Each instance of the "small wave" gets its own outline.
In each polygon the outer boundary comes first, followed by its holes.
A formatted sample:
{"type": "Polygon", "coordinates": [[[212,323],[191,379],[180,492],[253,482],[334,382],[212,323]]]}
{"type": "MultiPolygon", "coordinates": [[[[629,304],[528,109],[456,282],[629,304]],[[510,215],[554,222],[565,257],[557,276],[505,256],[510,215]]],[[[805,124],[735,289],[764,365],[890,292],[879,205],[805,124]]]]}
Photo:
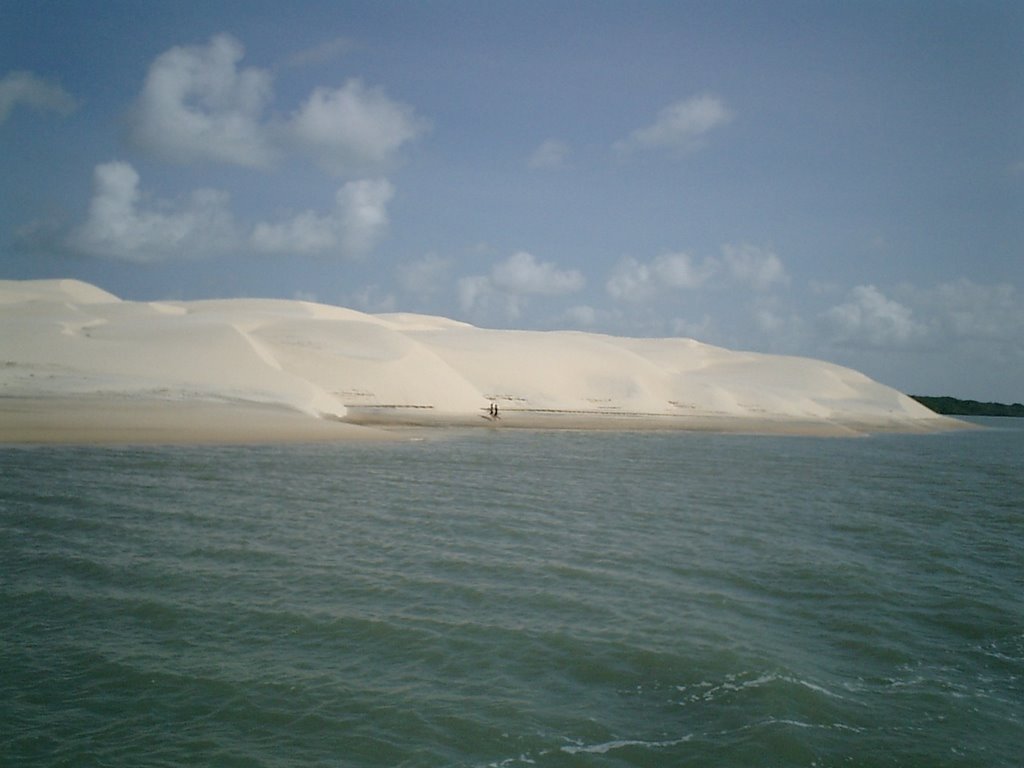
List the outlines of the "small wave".
{"type": "Polygon", "coordinates": [[[739,731],[760,729],[770,726],[781,726],[804,729],[825,730],[839,730],[854,733],[863,733],[866,729],[859,727],[837,722],[829,723],[813,723],[791,718],[782,718],[770,717],[763,720],[740,727],[739,731]]]}
{"type": "Polygon", "coordinates": [[[641,740],[614,740],[602,743],[589,745],[579,744],[562,746],[561,751],[568,754],[605,754],[614,750],[630,747],[638,747],[652,749],[666,748],[680,745],[692,739],[692,734],[676,739],[655,741],[641,740]]]}
{"type": "Polygon", "coordinates": [[[486,768],[508,768],[515,765],[521,764],[532,765],[536,764],[536,761],[528,757],[524,754],[514,758],[509,758],[496,762],[492,762],[487,764],[486,768]]]}
{"type": "Polygon", "coordinates": [[[689,685],[677,685],[676,690],[686,695],[681,704],[713,701],[724,695],[779,683],[800,686],[814,693],[838,700],[846,700],[844,696],[829,690],[821,685],[795,676],[772,672],[766,673],[744,672],[726,676],[723,682],[716,683],[705,681],[689,685]]]}

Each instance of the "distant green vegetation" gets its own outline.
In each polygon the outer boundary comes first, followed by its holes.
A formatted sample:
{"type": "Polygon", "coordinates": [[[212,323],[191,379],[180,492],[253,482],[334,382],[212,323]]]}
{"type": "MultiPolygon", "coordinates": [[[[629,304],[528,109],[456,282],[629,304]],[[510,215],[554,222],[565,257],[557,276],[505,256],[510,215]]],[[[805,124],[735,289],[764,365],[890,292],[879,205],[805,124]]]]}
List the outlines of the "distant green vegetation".
{"type": "Polygon", "coordinates": [[[1013,417],[1024,417],[1024,404],[1016,403],[1010,405],[999,403],[960,399],[946,396],[938,397],[911,395],[912,398],[939,414],[950,415],[994,416],[1013,417]]]}

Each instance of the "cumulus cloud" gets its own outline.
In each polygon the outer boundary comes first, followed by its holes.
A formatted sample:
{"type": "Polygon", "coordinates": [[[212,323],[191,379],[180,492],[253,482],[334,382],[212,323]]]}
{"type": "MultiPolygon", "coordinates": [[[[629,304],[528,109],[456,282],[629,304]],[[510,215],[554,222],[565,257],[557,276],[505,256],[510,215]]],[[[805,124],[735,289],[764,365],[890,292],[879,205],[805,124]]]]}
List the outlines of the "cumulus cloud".
{"type": "Polygon", "coordinates": [[[826,312],[824,319],[832,332],[834,340],[843,343],[873,347],[883,347],[904,346],[923,337],[927,328],[915,319],[910,308],[885,296],[878,288],[872,285],[854,287],[849,293],[845,303],[835,306],[826,312]]]}
{"type": "Polygon", "coordinates": [[[385,179],[365,179],[346,183],[336,193],[334,210],[321,215],[314,211],[305,211],[276,224],[258,223],[249,239],[256,250],[269,253],[323,255],[354,257],[365,255],[382,235],[388,224],[387,205],[393,195],[393,186],[385,179]]]}
{"type": "Polygon", "coordinates": [[[458,298],[460,307],[464,312],[471,312],[482,304],[493,292],[489,278],[481,275],[467,276],[459,279],[457,285],[458,298]]]}
{"type": "Polygon", "coordinates": [[[717,264],[714,259],[706,259],[698,264],[689,254],[680,252],[664,254],[646,263],[630,257],[620,262],[606,283],[606,290],[613,299],[632,302],[639,302],[647,300],[667,289],[692,289],[700,287],[710,278],[717,268],[717,264]]]}
{"type": "Polygon", "coordinates": [[[465,313],[481,317],[486,316],[496,316],[506,320],[516,320],[521,314],[521,296],[505,293],[496,289],[488,276],[480,275],[461,277],[457,283],[457,291],[460,309],[465,313]]]}
{"type": "Polygon", "coordinates": [[[749,307],[749,317],[752,322],[749,338],[756,339],[756,347],[764,351],[780,353],[807,353],[809,345],[815,342],[813,329],[808,327],[802,316],[800,305],[794,304],[791,295],[784,298],[770,294],[759,294],[749,307]]]}
{"type": "Polygon", "coordinates": [[[730,274],[736,281],[747,284],[757,290],[762,291],[777,283],[787,283],[788,279],[781,260],[774,252],[747,244],[737,245],[726,244],[722,247],[723,261],[730,274]]]}
{"type": "Polygon", "coordinates": [[[464,312],[480,315],[502,315],[508,319],[517,319],[530,296],[557,296],[576,292],[582,288],[585,281],[583,276],[578,270],[563,270],[552,262],[539,262],[533,255],[526,252],[518,252],[493,266],[489,275],[468,276],[460,279],[457,286],[460,307],[464,312]]]}
{"type": "Polygon", "coordinates": [[[394,195],[394,188],[385,178],[361,180],[347,183],[342,187],[340,204],[343,212],[342,218],[344,235],[342,241],[344,252],[356,255],[362,255],[372,248],[387,227],[388,219],[386,207],[394,195]]]}
{"type": "Polygon", "coordinates": [[[584,283],[583,275],[578,270],[561,270],[553,262],[539,262],[528,252],[517,252],[503,262],[496,264],[492,270],[492,280],[495,287],[510,294],[524,294],[557,295],[574,292],[582,288],[584,283]]]}
{"type": "Polygon", "coordinates": [[[416,116],[411,107],[392,100],[380,88],[367,88],[359,79],[350,79],[340,89],[317,88],[292,117],[286,130],[298,147],[312,155],[327,170],[339,174],[360,173],[385,167],[392,162],[399,148],[425,130],[426,123],[416,116]]]}
{"type": "Polygon", "coordinates": [[[620,263],[606,284],[606,291],[613,299],[638,302],[652,297],[660,287],[655,278],[651,266],[643,263],[634,258],[630,257],[620,263]]]}
{"type": "MultiPolygon", "coordinates": [[[[225,253],[237,249],[241,241],[225,193],[213,190],[197,190],[180,206],[161,200],[146,206],[139,188],[139,175],[129,163],[112,162],[96,166],[93,196],[86,222],[72,232],[69,242],[74,250],[90,255],[144,263],[180,257],[199,257],[225,253]]],[[[386,179],[365,179],[346,183],[336,192],[334,209],[323,214],[308,210],[278,223],[257,223],[249,236],[249,243],[257,251],[269,253],[359,257],[371,250],[388,226],[387,205],[394,193],[391,185],[386,179]]]]}
{"type": "Polygon", "coordinates": [[[781,260],[774,252],[751,245],[726,245],[722,246],[722,258],[708,257],[698,260],[686,252],[667,253],[646,262],[630,257],[619,262],[606,283],[606,291],[616,301],[643,302],[671,290],[691,290],[703,287],[711,281],[718,283],[731,281],[735,284],[745,285],[758,291],[764,291],[776,284],[786,284],[789,280],[781,260]]]}
{"type": "Polygon", "coordinates": [[[701,95],[669,105],[660,111],[655,121],[650,125],[636,130],[625,139],[615,143],[614,149],[621,154],[628,154],[636,151],[665,149],[684,152],[698,148],[711,130],[727,123],[733,118],[732,113],[719,98],[709,95],[701,95]]]}
{"type": "Polygon", "coordinates": [[[565,159],[569,152],[569,146],[563,142],[553,139],[547,139],[531,155],[528,161],[528,166],[532,169],[542,169],[557,168],[564,165],[565,159]]]}
{"type": "Polygon", "coordinates": [[[274,153],[262,122],[262,114],[272,95],[270,73],[254,68],[239,69],[238,64],[244,54],[243,46],[230,35],[215,36],[206,46],[185,46],[175,47],[158,56],[151,65],[133,115],[133,138],[138,145],[166,158],[180,162],[210,160],[250,167],[264,167],[270,164],[274,153]]]}
{"type": "Polygon", "coordinates": [[[228,195],[214,190],[198,190],[178,209],[167,203],[159,203],[148,209],[142,208],[138,174],[130,164],[123,162],[112,162],[96,166],[94,173],[94,191],[85,223],[71,234],[71,247],[89,255],[141,263],[154,262],[179,257],[200,257],[230,251],[237,243],[234,223],[228,208],[228,195]]]}
{"type": "Polygon", "coordinates": [[[27,71],[14,71],[0,79],[0,126],[4,123],[19,104],[36,110],[49,111],[62,115],[68,115],[77,108],[77,101],[60,86],[27,71]]]}
{"type": "MultiPolygon", "coordinates": [[[[364,175],[379,171],[391,163],[400,147],[426,129],[411,107],[390,99],[381,89],[366,86],[358,79],[349,79],[341,88],[318,87],[287,120],[264,115],[273,100],[272,78],[268,70],[239,67],[245,50],[237,39],[224,34],[213,37],[206,46],[176,46],[154,59],[132,114],[132,137],[138,146],[175,162],[213,161],[255,168],[267,168],[285,149],[305,152],[330,172],[347,175],[364,175]]],[[[320,53],[337,52],[343,45],[335,40],[320,53]]]]}

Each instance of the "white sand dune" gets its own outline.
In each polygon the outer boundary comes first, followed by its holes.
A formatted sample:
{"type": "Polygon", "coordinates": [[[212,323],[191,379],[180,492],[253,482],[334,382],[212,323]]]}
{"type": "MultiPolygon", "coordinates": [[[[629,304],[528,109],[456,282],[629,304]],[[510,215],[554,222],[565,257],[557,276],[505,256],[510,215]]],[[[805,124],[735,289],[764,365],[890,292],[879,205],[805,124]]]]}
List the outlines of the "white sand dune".
{"type": "Polygon", "coordinates": [[[351,425],[449,425],[653,429],[692,429],[849,434],[877,431],[930,431],[966,426],[937,415],[907,397],[855,371],[816,360],[730,351],[686,339],[629,339],[587,333],[486,330],[443,318],[409,314],[374,315],[310,302],[254,299],[180,302],[129,302],[77,280],[0,281],[0,441],[209,439],[330,439],[366,433],[351,425]],[[492,401],[501,409],[498,422],[485,418],[492,401]],[[269,428],[287,414],[292,419],[287,428],[269,428]],[[145,413],[154,426],[147,431],[145,413]]]}

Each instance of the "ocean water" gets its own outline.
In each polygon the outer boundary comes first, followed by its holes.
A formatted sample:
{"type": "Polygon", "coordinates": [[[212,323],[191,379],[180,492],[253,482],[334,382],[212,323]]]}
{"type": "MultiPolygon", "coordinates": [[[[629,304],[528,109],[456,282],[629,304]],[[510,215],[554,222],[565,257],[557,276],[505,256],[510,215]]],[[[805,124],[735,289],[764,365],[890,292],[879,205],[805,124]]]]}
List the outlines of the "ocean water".
{"type": "Polygon", "coordinates": [[[447,434],[409,443],[268,447],[0,448],[0,766],[873,766],[1020,766],[1024,755],[1024,421],[984,420],[985,431],[845,440],[698,434],[619,434],[489,431],[447,434]]]}

